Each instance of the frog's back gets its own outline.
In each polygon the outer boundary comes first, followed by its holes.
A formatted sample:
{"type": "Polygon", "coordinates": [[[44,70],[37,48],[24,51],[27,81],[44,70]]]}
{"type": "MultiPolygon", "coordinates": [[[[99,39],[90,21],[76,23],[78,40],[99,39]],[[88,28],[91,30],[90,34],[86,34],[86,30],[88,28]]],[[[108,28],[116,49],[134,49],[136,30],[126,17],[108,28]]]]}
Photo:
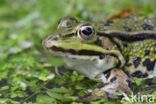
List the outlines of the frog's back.
{"type": "Polygon", "coordinates": [[[116,45],[117,43],[118,48],[121,52],[125,58],[126,62],[127,61],[125,66],[124,68],[130,72],[133,76],[141,77],[145,77],[151,73],[153,73],[154,70],[156,70],[156,19],[154,18],[148,18],[134,15],[124,19],[120,19],[112,21],[106,22],[104,28],[105,26],[105,31],[108,31],[109,35],[112,33],[112,38],[116,45]]]}
{"type": "Polygon", "coordinates": [[[132,15],[123,19],[118,19],[111,21],[107,21],[104,25],[106,26],[103,26],[107,29],[108,27],[108,29],[120,31],[125,32],[132,32],[147,31],[156,31],[156,18],[152,18],[141,16],[136,15],[132,15]]]}

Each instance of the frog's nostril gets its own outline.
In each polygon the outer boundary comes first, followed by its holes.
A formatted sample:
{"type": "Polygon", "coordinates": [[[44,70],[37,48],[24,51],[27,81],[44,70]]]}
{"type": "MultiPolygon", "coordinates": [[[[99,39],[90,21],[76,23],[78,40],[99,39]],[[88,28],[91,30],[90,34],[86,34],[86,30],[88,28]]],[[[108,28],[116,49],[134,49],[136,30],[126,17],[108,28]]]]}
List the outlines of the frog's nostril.
{"type": "Polygon", "coordinates": [[[55,35],[57,36],[54,36],[48,39],[50,41],[55,41],[59,39],[59,35],[55,35]]]}
{"type": "Polygon", "coordinates": [[[57,35],[55,36],[49,37],[45,40],[48,42],[55,41],[59,39],[59,35],[57,35]]]}
{"type": "Polygon", "coordinates": [[[52,42],[57,41],[59,39],[59,35],[54,36],[50,37],[49,37],[44,40],[43,40],[42,44],[44,48],[49,48],[51,46],[52,42]]]}

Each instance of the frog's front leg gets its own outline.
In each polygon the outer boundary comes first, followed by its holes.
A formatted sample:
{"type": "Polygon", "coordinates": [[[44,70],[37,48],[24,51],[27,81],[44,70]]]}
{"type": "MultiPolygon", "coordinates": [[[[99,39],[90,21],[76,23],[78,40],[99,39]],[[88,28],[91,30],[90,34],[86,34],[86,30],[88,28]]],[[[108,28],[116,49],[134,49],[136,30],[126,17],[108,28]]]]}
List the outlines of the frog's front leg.
{"type": "Polygon", "coordinates": [[[108,71],[110,72],[104,73],[100,75],[102,77],[100,77],[104,84],[105,85],[101,88],[99,89],[105,93],[107,93],[108,97],[112,98],[116,98],[117,97],[116,95],[123,93],[127,93],[131,92],[131,88],[130,84],[131,85],[129,77],[121,70],[117,69],[111,69],[113,70],[108,71]]]}
{"type": "Polygon", "coordinates": [[[120,97],[118,96],[124,94],[122,93],[126,93],[126,94],[131,92],[131,88],[129,78],[122,70],[116,69],[112,69],[112,70],[102,73],[98,75],[98,79],[102,79],[100,80],[103,81],[104,84],[103,85],[101,88],[97,88],[88,96],[83,97],[84,102],[85,101],[88,101],[100,99],[107,98],[107,97],[110,98],[114,99],[120,97]],[[100,97],[99,95],[100,93],[100,97]]]}
{"type": "Polygon", "coordinates": [[[109,94],[107,95],[109,96],[117,95],[119,93],[130,93],[131,91],[131,85],[129,77],[121,70],[117,69],[112,69],[110,73],[107,73],[110,75],[107,75],[108,79],[107,77],[107,81],[106,83],[102,89],[104,91],[109,94]]]}

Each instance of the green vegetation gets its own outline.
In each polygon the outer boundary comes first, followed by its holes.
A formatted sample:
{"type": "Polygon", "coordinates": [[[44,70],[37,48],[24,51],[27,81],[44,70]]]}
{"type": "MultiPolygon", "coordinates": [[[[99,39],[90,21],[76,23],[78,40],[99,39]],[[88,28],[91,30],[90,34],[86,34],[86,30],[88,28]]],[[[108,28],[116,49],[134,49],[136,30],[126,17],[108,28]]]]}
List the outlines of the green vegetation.
{"type": "MultiPolygon", "coordinates": [[[[71,15],[76,17],[82,20],[103,20],[108,17],[122,10],[122,9],[130,7],[136,9],[136,12],[139,13],[150,16],[155,16],[156,14],[155,6],[156,2],[155,0],[1,0],[0,3],[0,104],[21,104],[19,103],[28,104],[62,104],[66,103],[79,104],[76,100],[79,96],[82,96],[90,92],[100,84],[92,81],[77,73],[73,71],[66,70],[61,59],[56,58],[46,54],[46,53],[42,46],[42,40],[49,34],[56,29],[57,23],[60,18],[64,16],[71,15]]],[[[104,100],[96,101],[92,102],[92,104],[98,104],[101,102],[114,103],[105,99],[104,100]]],[[[129,102],[126,103],[130,104],[129,102]]]]}

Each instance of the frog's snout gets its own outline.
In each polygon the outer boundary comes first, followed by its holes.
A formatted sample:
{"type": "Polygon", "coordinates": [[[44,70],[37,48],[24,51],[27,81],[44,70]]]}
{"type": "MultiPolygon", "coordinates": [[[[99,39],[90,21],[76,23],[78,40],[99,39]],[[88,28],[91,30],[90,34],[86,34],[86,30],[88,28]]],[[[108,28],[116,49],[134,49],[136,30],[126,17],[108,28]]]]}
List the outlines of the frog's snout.
{"type": "Polygon", "coordinates": [[[42,45],[44,48],[50,48],[52,44],[52,42],[57,41],[59,39],[59,35],[54,35],[56,36],[51,36],[43,40],[42,45]]]}
{"type": "Polygon", "coordinates": [[[42,46],[47,49],[50,47],[51,47],[52,42],[57,41],[59,39],[59,35],[54,35],[56,36],[51,36],[47,38],[42,41],[42,46]]]}
{"type": "Polygon", "coordinates": [[[48,40],[49,41],[57,41],[58,40],[60,36],[58,35],[54,35],[56,36],[49,37],[48,40]]]}

